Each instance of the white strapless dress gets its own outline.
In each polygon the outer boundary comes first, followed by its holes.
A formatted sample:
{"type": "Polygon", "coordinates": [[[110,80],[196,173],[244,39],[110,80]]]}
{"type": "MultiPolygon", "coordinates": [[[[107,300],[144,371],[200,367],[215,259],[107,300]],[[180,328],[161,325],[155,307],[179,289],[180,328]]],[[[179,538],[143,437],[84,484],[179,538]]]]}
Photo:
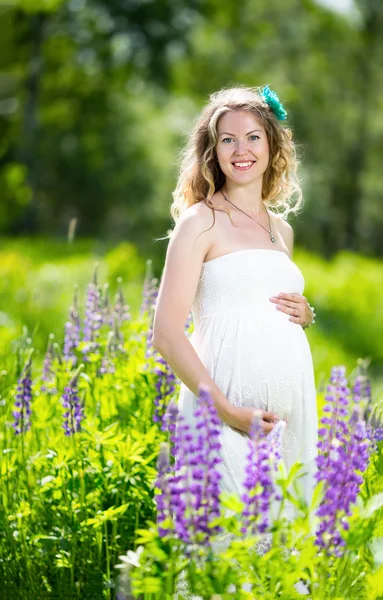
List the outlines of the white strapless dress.
{"type": "MultiPolygon", "coordinates": [[[[303,461],[305,475],[299,480],[301,491],[307,502],[311,501],[314,486],[315,460],[317,455],[318,427],[315,384],[311,352],[305,332],[301,326],[288,320],[290,315],[278,310],[269,298],[282,292],[303,294],[304,278],[299,268],[284,252],[267,249],[244,249],[218,257],[203,264],[196,293],[191,310],[194,324],[194,330],[190,341],[213,380],[233,405],[254,407],[273,412],[287,421],[282,444],[282,455],[287,471],[297,461],[303,461]]],[[[248,452],[248,435],[222,423],[221,438],[222,450],[221,491],[243,493],[244,469],[248,452]]],[[[193,428],[194,422],[193,414],[198,402],[197,398],[182,382],[178,402],[180,413],[193,428]]]]}

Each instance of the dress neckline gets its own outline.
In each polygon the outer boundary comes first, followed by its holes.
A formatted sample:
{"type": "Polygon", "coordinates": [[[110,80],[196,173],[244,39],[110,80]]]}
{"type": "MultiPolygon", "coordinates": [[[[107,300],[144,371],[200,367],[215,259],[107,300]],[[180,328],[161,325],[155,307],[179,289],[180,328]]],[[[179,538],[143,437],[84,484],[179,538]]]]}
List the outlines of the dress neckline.
{"type": "Polygon", "coordinates": [[[286,256],[291,262],[293,260],[288,256],[286,252],[278,250],[275,250],[267,248],[246,248],[248,249],[244,249],[233,251],[211,259],[202,263],[202,267],[204,267],[210,263],[220,260],[235,254],[239,254],[247,252],[254,252],[258,251],[265,252],[271,252],[275,254],[282,254],[286,256]]]}

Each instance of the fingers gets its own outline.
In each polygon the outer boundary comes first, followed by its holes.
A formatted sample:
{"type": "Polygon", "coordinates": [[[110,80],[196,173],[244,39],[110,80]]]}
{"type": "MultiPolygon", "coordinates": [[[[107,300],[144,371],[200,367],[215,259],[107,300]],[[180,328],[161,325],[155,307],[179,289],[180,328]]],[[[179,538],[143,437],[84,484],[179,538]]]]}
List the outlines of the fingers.
{"type": "Polygon", "coordinates": [[[274,422],[279,420],[279,418],[275,413],[268,411],[262,411],[262,419],[266,421],[270,421],[274,422]]]}
{"type": "Polygon", "coordinates": [[[296,317],[292,316],[288,319],[291,321],[295,323],[303,325],[304,323],[304,319],[300,317],[296,317]]]}
{"type": "Polygon", "coordinates": [[[276,308],[281,311],[296,317],[300,316],[301,312],[299,309],[292,306],[287,306],[277,305],[276,308]]]}
{"type": "Polygon", "coordinates": [[[273,430],[274,426],[275,428],[275,423],[269,423],[265,421],[261,421],[262,429],[264,432],[268,433],[273,430]]]}

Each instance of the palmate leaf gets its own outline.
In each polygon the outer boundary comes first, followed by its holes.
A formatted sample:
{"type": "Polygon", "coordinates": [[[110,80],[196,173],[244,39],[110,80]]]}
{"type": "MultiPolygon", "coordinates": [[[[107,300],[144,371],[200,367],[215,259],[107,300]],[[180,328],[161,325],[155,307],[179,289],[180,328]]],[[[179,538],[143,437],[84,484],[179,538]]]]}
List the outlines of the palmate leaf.
{"type": "Polygon", "coordinates": [[[125,512],[129,505],[124,503],[123,505],[116,507],[112,507],[104,511],[99,511],[96,516],[97,517],[87,519],[81,522],[81,527],[89,526],[93,526],[96,528],[100,527],[107,521],[116,521],[118,516],[119,517],[125,512]]]}
{"type": "Polygon", "coordinates": [[[155,540],[158,536],[157,530],[155,529],[155,525],[153,522],[151,527],[148,529],[137,529],[135,533],[141,536],[135,540],[136,545],[137,544],[146,544],[155,540]]]}
{"type": "Polygon", "coordinates": [[[222,505],[229,510],[231,510],[237,513],[241,513],[244,508],[244,503],[239,499],[238,495],[226,492],[222,492],[220,497],[222,505]]]}
{"type": "Polygon", "coordinates": [[[94,430],[96,431],[90,431],[88,426],[87,430],[84,430],[83,434],[85,439],[87,439],[92,442],[98,447],[101,446],[105,447],[108,446],[116,446],[124,440],[125,440],[126,436],[123,432],[119,432],[120,424],[119,422],[114,422],[102,431],[94,430]]]}

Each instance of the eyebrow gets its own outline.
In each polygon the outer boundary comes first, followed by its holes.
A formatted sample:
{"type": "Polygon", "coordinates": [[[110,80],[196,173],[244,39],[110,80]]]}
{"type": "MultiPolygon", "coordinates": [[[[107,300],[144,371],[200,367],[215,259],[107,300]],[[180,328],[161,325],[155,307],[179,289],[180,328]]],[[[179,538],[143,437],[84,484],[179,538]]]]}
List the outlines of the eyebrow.
{"type": "MultiPolygon", "coordinates": [[[[234,137],[235,137],[235,134],[230,133],[226,132],[223,132],[218,135],[230,135],[234,137]]],[[[250,131],[245,135],[248,135],[257,131],[257,132],[261,132],[263,131],[259,129],[255,129],[255,130],[250,131]]]]}

